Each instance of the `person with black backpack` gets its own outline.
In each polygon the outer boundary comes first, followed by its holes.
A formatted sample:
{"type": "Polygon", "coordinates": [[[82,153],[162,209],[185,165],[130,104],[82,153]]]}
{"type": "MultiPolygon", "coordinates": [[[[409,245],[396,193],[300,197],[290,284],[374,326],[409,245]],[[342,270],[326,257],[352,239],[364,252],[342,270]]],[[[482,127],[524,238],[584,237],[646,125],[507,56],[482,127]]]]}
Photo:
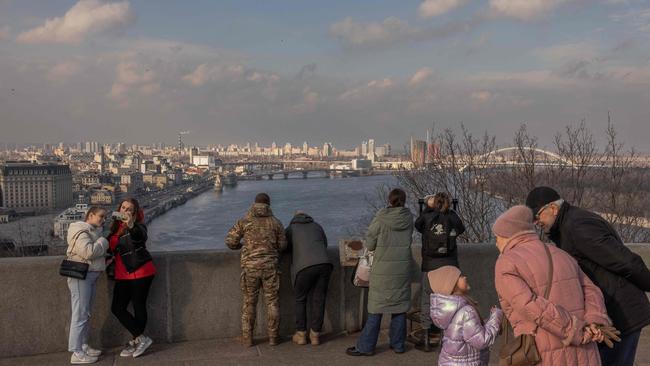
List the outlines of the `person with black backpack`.
{"type": "Polygon", "coordinates": [[[465,232],[465,228],[459,216],[451,207],[451,199],[447,193],[440,192],[425,198],[426,207],[415,222],[415,229],[422,234],[421,297],[421,325],[423,329],[429,330],[424,332],[422,345],[415,347],[428,352],[431,348],[430,340],[431,336],[440,334],[440,330],[433,325],[429,312],[431,289],[427,274],[430,271],[446,266],[452,266],[459,267],[456,239],[465,232]]]}

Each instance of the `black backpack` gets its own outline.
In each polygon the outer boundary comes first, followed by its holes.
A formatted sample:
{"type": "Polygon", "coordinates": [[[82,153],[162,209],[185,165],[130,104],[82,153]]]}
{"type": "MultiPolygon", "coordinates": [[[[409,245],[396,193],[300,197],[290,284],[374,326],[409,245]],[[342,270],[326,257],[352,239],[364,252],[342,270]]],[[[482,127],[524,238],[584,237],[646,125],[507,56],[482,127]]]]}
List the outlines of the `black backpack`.
{"type": "Polygon", "coordinates": [[[451,226],[450,214],[445,214],[437,213],[435,217],[428,224],[422,234],[422,243],[424,251],[424,254],[430,257],[448,257],[455,249],[456,229],[451,226]]]}

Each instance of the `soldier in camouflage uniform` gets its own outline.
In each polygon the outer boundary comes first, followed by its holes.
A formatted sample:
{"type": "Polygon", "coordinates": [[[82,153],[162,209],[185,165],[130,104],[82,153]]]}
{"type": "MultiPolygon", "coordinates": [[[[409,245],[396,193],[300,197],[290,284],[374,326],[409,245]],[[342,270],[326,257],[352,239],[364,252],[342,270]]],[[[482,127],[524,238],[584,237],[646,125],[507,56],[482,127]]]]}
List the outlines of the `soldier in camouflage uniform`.
{"type": "Polygon", "coordinates": [[[243,293],[242,320],[242,344],[249,346],[253,345],[252,336],[255,324],[256,308],[260,287],[263,288],[265,302],[267,310],[267,328],[270,345],[276,345],[279,341],[279,286],[280,280],[278,268],[279,258],[279,252],[286,249],[287,244],[282,223],[274,217],[270,207],[270,198],[266,193],[261,193],[256,196],[255,201],[244,218],[240,219],[229,231],[226,238],[226,243],[229,248],[235,250],[242,248],[241,259],[242,272],[240,282],[241,289],[243,293]]]}

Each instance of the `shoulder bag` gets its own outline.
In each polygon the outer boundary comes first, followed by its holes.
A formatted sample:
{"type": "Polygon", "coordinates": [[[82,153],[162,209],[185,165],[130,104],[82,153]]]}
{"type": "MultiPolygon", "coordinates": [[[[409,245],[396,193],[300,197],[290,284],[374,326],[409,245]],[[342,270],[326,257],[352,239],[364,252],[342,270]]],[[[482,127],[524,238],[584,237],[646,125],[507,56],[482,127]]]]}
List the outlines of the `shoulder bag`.
{"type": "MultiPolygon", "coordinates": [[[[59,270],[59,275],[72,278],[85,280],[89,267],[88,263],[81,262],[70,260],[68,256],[67,258],[62,261],[59,270]]],[[[78,238],[82,233],[89,233],[86,231],[81,231],[77,233],[73,239],[73,245],[71,249],[72,254],[78,238]]]]}
{"type": "MultiPolygon", "coordinates": [[[[526,334],[518,336],[513,339],[509,340],[509,333],[513,331],[511,325],[506,317],[504,320],[504,329],[505,335],[504,344],[500,351],[499,358],[499,366],[530,366],[538,364],[541,360],[541,358],[535,342],[535,336],[530,334],[526,334]]],[[[548,257],[549,267],[548,286],[544,293],[544,298],[548,298],[552,286],[553,274],[553,263],[550,251],[547,245],[542,243],[548,257]]]]}
{"type": "Polygon", "coordinates": [[[371,270],[374,256],[374,253],[369,251],[365,250],[365,253],[359,259],[356,267],[355,268],[354,275],[352,281],[354,286],[358,287],[367,288],[369,287],[370,275],[371,270]]]}

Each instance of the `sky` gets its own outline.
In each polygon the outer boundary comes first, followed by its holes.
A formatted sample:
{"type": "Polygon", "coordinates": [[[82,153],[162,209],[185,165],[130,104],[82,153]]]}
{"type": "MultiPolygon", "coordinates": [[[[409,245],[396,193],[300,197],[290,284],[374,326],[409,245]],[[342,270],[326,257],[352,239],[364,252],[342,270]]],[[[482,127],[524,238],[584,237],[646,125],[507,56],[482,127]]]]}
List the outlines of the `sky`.
{"type": "Polygon", "coordinates": [[[353,147],[370,138],[397,146],[405,145],[411,135],[423,138],[427,128],[458,130],[461,123],[474,133],[495,135],[500,146],[511,145],[514,132],[524,122],[542,146],[551,146],[555,134],[584,119],[598,141],[603,143],[608,111],[625,145],[650,153],[650,0],[468,0],[248,1],[200,1],[0,0],[0,142],[22,143],[95,141],[137,143],[176,142],[178,131],[190,130],[185,143],[198,145],[240,143],[251,141],[317,145],[331,141],[338,147],[353,147]]]}

